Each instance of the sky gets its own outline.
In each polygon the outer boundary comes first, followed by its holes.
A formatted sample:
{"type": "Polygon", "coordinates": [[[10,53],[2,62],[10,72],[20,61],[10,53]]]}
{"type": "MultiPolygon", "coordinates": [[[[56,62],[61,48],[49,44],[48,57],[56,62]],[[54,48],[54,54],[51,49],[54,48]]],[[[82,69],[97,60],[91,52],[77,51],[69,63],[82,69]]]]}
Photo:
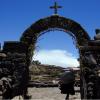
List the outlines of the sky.
{"type": "MultiPolygon", "coordinates": [[[[100,0],[0,0],[0,42],[3,47],[4,40],[5,41],[19,41],[20,38],[22,34],[30,25],[34,23],[38,20],[45,17],[53,15],[54,11],[49,8],[49,7],[53,5],[55,1],[57,1],[59,5],[63,6],[63,8],[58,10],[58,14],[65,17],[73,20],[79,23],[88,33],[92,40],[95,34],[95,30],[96,28],[100,28],[100,0]]],[[[72,39],[69,35],[64,33],[64,32],[57,31],[51,32],[53,31],[49,32],[38,39],[37,47],[33,59],[36,59],[41,61],[42,63],[47,64],[54,64],[59,65],[64,67],[75,66],[79,66],[79,63],[77,62],[78,54],[78,50],[76,49],[72,39]]]]}

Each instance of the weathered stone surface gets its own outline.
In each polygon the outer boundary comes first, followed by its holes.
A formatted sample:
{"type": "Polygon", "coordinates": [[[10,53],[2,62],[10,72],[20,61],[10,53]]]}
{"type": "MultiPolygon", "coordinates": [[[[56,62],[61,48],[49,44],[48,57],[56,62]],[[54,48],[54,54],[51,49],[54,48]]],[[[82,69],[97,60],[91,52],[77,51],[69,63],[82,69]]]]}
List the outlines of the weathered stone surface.
{"type": "Polygon", "coordinates": [[[3,51],[3,52],[7,52],[8,54],[8,52],[12,53],[16,52],[14,53],[26,53],[27,51],[27,45],[18,41],[7,41],[9,42],[4,42],[3,51]]]}
{"type": "Polygon", "coordinates": [[[27,52],[27,46],[24,44],[20,42],[15,42],[11,41],[13,42],[6,42],[4,45],[4,47],[1,53],[0,68],[0,78],[2,79],[4,76],[6,79],[10,78],[12,82],[9,84],[11,85],[10,90],[11,90],[10,93],[12,95],[8,95],[9,88],[8,90],[7,88],[5,94],[3,94],[3,98],[5,99],[12,98],[15,96],[21,95],[25,95],[27,91],[27,87],[29,75],[29,72],[27,62],[27,56],[26,58],[27,52]]]}

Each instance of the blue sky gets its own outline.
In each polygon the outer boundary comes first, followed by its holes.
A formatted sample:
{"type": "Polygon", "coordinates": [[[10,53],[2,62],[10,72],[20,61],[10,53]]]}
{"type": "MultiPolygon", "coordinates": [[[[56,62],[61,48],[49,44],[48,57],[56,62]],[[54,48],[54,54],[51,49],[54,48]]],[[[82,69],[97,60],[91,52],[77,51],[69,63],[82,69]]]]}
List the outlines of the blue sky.
{"type": "MultiPolygon", "coordinates": [[[[3,46],[4,41],[18,41],[24,30],[25,30],[33,23],[41,18],[47,17],[52,15],[54,11],[48,8],[54,4],[54,1],[57,1],[59,5],[63,6],[63,8],[58,10],[59,15],[64,16],[68,18],[72,19],[77,22],[88,32],[92,39],[95,34],[95,30],[96,28],[100,28],[100,0],[0,0],[0,42],[3,46]]],[[[38,42],[39,48],[36,49],[54,50],[60,50],[65,51],[66,49],[69,53],[74,54],[75,58],[78,54],[75,52],[77,52],[73,45],[73,42],[70,36],[69,36],[60,32],[57,31],[53,32],[49,32],[52,34],[46,34],[39,39],[39,44],[38,42]]]]}

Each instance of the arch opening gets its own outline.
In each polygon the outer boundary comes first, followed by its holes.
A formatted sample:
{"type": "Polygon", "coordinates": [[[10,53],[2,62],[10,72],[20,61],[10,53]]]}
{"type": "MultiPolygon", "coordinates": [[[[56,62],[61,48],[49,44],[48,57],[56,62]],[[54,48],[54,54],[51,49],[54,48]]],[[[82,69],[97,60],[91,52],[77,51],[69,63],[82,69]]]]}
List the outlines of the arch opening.
{"type": "MultiPolygon", "coordinates": [[[[55,57],[60,59],[58,61],[58,62],[65,63],[65,62],[70,63],[69,66],[70,68],[70,64],[72,68],[72,66],[69,60],[68,59],[68,58],[73,61],[74,65],[76,63],[78,66],[77,58],[79,58],[79,52],[77,48],[75,50],[75,45],[76,43],[75,42],[77,41],[73,40],[72,42],[71,36],[70,38],[69,34],[65,34],[65,32],[57,31],[58,30],[52,32],[52,31],[48,32],[48,34],[44,34],[37,39],[36,48],[35,46],[35,51],[32,52],[35,52],[33,56],[34,59],[34,56],[36,61],[36,59],[41,61],[45,63],[44,60],[44,59],[47,61],[45,62],[49,62],[49,60],[52,62],[57,63],[57,61],[53,62],[55,61],[53,61],[55,57]],[[45,59],[45,57],[46,56],[48,59],[45,59]],[[51,55],[48,54],[52,53],[51,54],[51,55]],[[59,56],[60,54],[60,58],[59,56]],[[61,38],[58,38],[59,37],[61,38]]],[[[66,66],[68,67],[67,64],[66,66]]],[[[56,58],[55,60],[57,60],[56,58]]],[[[76,65],[75,67],[77,67],[76,65]]]]}

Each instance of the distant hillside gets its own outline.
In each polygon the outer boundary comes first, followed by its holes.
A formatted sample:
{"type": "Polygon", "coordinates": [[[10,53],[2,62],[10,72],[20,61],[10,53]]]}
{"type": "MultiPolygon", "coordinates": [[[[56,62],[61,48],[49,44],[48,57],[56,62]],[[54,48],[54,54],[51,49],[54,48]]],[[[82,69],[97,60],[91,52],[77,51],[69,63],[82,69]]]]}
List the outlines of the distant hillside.
{"type": "Polygon", "coordinates": [[[54,80],[58,80],[60,75],[61,75],[64,71],[65,73],[64,68],[58,66],[52,65],[46,65],[42,64],[37,61],[38,62],[33,62],[30,67],[30,71],[31,81],[41,81],[42,82],[49,81],[49,82],[54,80]]]}

